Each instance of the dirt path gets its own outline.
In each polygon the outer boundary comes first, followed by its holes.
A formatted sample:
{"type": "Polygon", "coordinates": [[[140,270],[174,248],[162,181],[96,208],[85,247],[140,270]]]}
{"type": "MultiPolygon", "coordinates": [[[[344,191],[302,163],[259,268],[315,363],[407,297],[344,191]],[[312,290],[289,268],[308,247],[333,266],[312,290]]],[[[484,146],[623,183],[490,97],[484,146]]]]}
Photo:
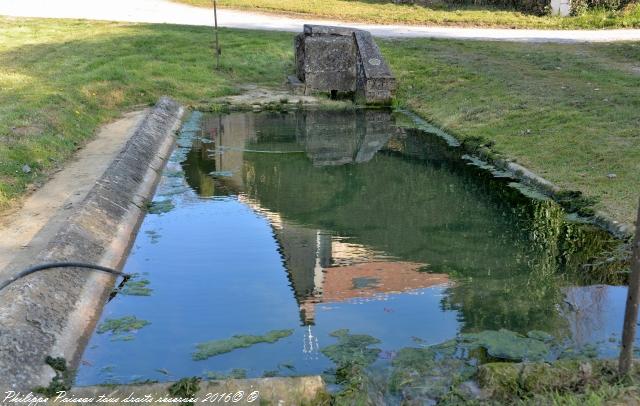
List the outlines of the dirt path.
{"type": "MultiPolygon", "coordinates": [[[[303,24],[308,23],[331,25],[352,26],[370,31],[374,35],[384,37],[412,37],[539,42],[599,42],[622,41],[640,41],[640,29],[590,30],[550,30],[472,28],[421,26],[359,24],[317,19],[305,19],[293,17],[223,9],[218,12],[219,24],[223,27],[280,31],[300,32],[303,24]]],[[[23,17],[69,18],[99,20],[212,26],[213,16],[211,10],[175,3],[165,0],[96,0],[92,1],[82,0],[0,0],[0,15],[23,17]]]]}
{"type": "Polygon", "coordinates": [[[8,276],[28,265],[30,260],[43,250],[49,240],[56,234],[60,227],[73,211],[72,209],[81,202],[122,148],[142,119],[146,110],[126,114],[120,119],[101,128],[93,140],[77,152],[76,156],[66,164],[64,169],[54,175],[47,183],[25,199],[21,206],[0,218],[0,281],[8,276]]]}

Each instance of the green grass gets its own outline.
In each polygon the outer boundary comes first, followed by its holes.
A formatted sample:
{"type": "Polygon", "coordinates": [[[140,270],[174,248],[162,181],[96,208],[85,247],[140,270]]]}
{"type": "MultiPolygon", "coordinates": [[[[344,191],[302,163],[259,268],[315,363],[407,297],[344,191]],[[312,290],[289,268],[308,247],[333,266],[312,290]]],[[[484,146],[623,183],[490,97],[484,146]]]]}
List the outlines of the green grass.
{"type": "Polygon", "coordinates": [[[640,187],[640,63],[640,43],[587,45],[500,43],[433,40],[379,41],[384,54],[389,58],[400,85],[398,96],[400,103],[441,126],[462,140],[480,137],[497,152],[520,163],[565,189],[578,190],[597,200],[596,207],[616,219],[629,223],[634,222],[640,187]],[[608,174],[616,174],[611,180],[608,174]]]}
{"type": "MultiPolygon", "coordinates": [[[[435,5],[427,7],[417,5],[395,4],[388,0],[243,0],[218,0],[218,6],[223,7],[281,14],[292,14],[305,17],[318,17],[357,22],[389,24],[451,25],[557,29],[590,28],[640,27],[640,4],[633,5],[622,11],[616,12],[609,12],[602,10],[592,10],[581,16],[564,18],[547,16],[535,16],[516,11],[482,7],[435,5]]],[[[173,0],[175,1],[201,7],[212,7],[212,0],[173,0]]]]}
{"type": "MultiPolygon", "coordinates": [[[[503,156],[512,158],[566,189],[580,190],[598,200],[597,207],[620,221],[633,222],[640,184],[640,43],[588,45],[540,44],[418,39],[378,41],[399,80],[398,105],[411,109],[463,139],[482,138],[503,156]]],[[[215,97],[239,92],[238,86],[251,82],[263,86],[279,86],[293,69],[292,34],[222,29],[222,70],[214,71],[211,29],[200,27],[0,18],[0,148],[0,205],[5,208],[25,193],[28,184],[41,181],[93,135],[98,126],[126,111],[155,102],[163,94],[171,95],[189,106],[209,102],[215,97]],[[28,174],[21,171],[24,164],[33,168],[28,174]]]]}
{"type": "Polygon", "coordinates": [[[223,53],[221,71],[214,71],[211,30],[201,28],[160,25],[146,25],[5,18],[0,17],[0,148],[0,208],[5,208],[25,191],[28,184],[41,181],[90,138],[98,126],[116,117],[124,111],[153,103],[162,95],[169,95],[187,104],[237,92],[237,85],[248,82],[264,85],[282,83],[284,72],[292,67],[291,37],[287,34],[234,31],[222,31],[223,53]],[[31,168],[31,172],[22,171],[25,164],[31,168]]]}
{"type": "Polygon", "coordinates": [[[617,375],[617,360],[564,360],[548,363],[531,363],[525,364],[503,363],[491,363],[481,366],[477,377],[481,385],[495,403],[487,402],[491,404],[545,405],[587,406],[636,404],[640,391],[638,384],[640,377],[640,368],[636,362],[628,376],[623,378],[617,375]]]}

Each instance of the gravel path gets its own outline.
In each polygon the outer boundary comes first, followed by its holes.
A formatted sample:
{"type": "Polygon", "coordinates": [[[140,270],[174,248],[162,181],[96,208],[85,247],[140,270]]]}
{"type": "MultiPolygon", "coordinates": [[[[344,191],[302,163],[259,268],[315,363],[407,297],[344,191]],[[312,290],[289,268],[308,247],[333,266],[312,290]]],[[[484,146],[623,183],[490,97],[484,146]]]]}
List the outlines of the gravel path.
{"type": "MultiPolygon", "coordinates": [[[[350,24],[334,21],[291,17],[223,9],[218,11],[219,24],[224,27],[281,31],[300,32],[303,24],[308,23],[331,25],[346,25],[367,30],[376,36],[409,38],[414,37],[514,41],[537,42],[591,42],[640,41],[640,29],[592,30],[552,30],[444,27],[394,25],[350,24]]],[[[23,17],[68,18],[151,23],[169,23],[187,25],[213,25],[213,11],[162,0],[0,0],[0,15],[23,17]]]]}

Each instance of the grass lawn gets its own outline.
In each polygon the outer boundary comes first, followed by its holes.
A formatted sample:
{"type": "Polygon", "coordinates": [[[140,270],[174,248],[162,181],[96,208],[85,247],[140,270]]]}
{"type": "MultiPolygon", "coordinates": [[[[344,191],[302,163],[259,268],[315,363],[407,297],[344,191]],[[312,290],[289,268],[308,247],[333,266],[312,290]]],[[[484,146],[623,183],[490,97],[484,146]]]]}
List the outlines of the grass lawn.
{"type": "Polygon", "coordinates": [[[40,181],[90,138],[98,126],[137,106],[153,103],[162,95],[170,95],[187,104],[237,92],[236,85],[249,82],[264,85],[276,85],[284,81],[283,73],[293,66],[290,34],[237,31],[224,31],[222,70],[215,73],[211,31],[203,28],[162,25],[146,25],[25,19],[0,18],[0,154],[0,208],[5,208],[24,192],[29,183],[40,181]],[[27,164],[32,170],[27,173],[22,168],[27,164]]]}
{"type": "Polygon", "coordinates": [[[563,188],[580,191],[598,200],[596,207],[616,219],[629,223],[634,222],[640,190],[640,43],[588,45],[506,43],[419,39],[378,41],[400,82],[398,97],[400,103],[460,138],[481,137],[496,152],[525,166],[563,188]]]}
{"type": "MultiPolygon", "coordinates": [[[[481,137],[499,153],[514,159],[567,189],[578,189],[599,200],[598,207],[621,221],[633,222],[640,184],[640,44],[570,45],[419,40],[378,41],[400,81],[398,102],[462,138],[481,137]]],[[[152,103],[165,93],[187,104],[198,104],[235,91],[240,84],[253,83],[264,86],[280,86],[293,67],[292,34],[223,29],[221,35],[223,52],[221,72],[214,71],[211,28],[199,27],[0,18],[0,205],[7,207],[25,192],[28,184],[42,180],[90,137],[99,125],[139,105],[152,103]],[[22,171],[27,164],[31,172],[22,171]]]]}
{"type": "MultiPolygon", "coordinates": [[[[640,4],[632,5],[620,12],[608,12],[601,10],[593,10],[581,16],[564,18],[547,16],[540,17],[516,11],[482,7],[436,5],[429,7],[404,4],[395,4],[388,0],[218,0],[218,5],[222,7],[252,10],[262,12],[334,19],[347,21],[386,24],[450,25],[526,28],[569,29],[576,28],[603,28],[640,27],[640,4]]],[[[201,7],[212,7],[213,0],[173,0],[175,1],[201,7]]]]}

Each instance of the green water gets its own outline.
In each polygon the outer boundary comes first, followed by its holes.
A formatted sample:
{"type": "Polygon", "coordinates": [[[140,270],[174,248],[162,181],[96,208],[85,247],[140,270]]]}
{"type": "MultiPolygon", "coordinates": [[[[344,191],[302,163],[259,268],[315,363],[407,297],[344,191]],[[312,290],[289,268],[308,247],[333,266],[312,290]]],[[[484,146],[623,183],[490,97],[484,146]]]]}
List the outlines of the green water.
{"type": "MultiPolygon", "coordinates": [[[[404,125],[408,118],[382,110],[302,111],[279,113],[192,114],[184,128],[124,271],[138,274],[138,284],[130,290],[144,294],[119,294],[106,306],[101,323],[131,315],[149,322],[122,340],[105,333],[93,335],[77,377],[77,384],[133,381],[143,379],[172,380],[187,376],[217,376],[241,369],[246,376],[319,374],[334,369],[355,352],[393,381],[403,372],[394,373],[394,359],[433,358],[436,345],[457,349],[446,353],[457,360],[435,369],[460,371],[478,364],[473,347],[487,338],[514,341],[512,358],[532,356],[518,353],[520,340],[551,335],[554,343],[539,344],[543,359],[553,359],[588,348],[592,356],[612,356],[617,349],[625,295],[625,287],[581,286],[580,268],[616,243],[609,235],[589,225],[567,221],[565,213],[551,200],[526,198],[508,177],[500,177],[462,157],[463,152],[436,135],[404,125]],[[485,333],[502,329],[510,331],[499,336],[485,333]]],[[[488,354],[512,354],[491,347],[488,354]]],[[[427,390],[425,397],[438,397],[427,390]]]]}

